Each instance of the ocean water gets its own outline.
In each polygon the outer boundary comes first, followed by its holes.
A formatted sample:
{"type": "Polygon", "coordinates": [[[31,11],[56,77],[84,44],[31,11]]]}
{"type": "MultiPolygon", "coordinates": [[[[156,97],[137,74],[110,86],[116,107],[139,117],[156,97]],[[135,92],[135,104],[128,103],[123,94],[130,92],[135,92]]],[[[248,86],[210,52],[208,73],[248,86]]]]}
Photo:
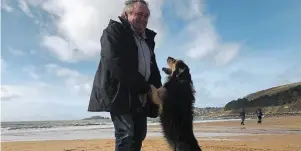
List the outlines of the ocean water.
{"type": "MultiPolygon", "coordinates": [[[[110,119],[104,119],[100,120],[85,120],[63,121],[44,121],[10,122],[1,122],[1,142],[18,141],[31,141],[54,140],[65,140],[88,139],[103,139],[114,138],[114,132],[113,125],[110,119]]],[[[147,137],[158,136],[162,135],[159,128],[148,128],[147,137]]],[[[194,123],[206,122],[221,121],[238,120],[236,119],[224,119],[219,120],[198,120],[194,123]]],[[[149,121],[147,125],[157,125],[160,123],[153,121],[149,121]]],[[[217,134],[211,134],[207,133],[206,135],[211,135],[213,136],[217,134]]]]}
{"type": "MultiPolygon", "coordinates": [[[[90,120],[56,121],[32,121],[10,122],[1,122],[1,142],[18,141],[30,141],[51,140],[63,140],[86,139],[95,139],[110,138],[114,138],[114,132],[113,125],[110,119],[103,119],[99,120],[90,120]]],[[[149,120],[148,125],[154,125],[159,124],[149,120]]]]}

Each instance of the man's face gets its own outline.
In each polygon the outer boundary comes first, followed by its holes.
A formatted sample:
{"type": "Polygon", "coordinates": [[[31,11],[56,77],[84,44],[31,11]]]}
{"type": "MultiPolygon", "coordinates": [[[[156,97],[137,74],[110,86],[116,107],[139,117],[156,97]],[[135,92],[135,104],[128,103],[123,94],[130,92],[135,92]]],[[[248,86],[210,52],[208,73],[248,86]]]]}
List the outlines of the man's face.
{"type": "Polygon", "coordinates": [[[128,19],[131,24],[132,24],[136,31],[137,32],[139,33],[144,31],[147,25],[149,16],[150,14],[149,10],[146,5],[143,4],[139,2],[135,3],[130,14],[128,14],[128,19]]]}

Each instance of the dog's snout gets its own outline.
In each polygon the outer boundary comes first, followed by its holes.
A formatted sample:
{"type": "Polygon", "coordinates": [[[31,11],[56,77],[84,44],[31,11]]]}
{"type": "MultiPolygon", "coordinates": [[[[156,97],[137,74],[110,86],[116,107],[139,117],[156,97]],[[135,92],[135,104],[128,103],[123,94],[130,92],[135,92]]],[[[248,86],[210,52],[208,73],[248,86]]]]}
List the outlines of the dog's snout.
{"type": "Polygon", "coordinates": [[[167,68],[163,67],[162,70],[163,72],[164,70],[165,74],[170,75],[172,72],[170,68],[167,68]]]}

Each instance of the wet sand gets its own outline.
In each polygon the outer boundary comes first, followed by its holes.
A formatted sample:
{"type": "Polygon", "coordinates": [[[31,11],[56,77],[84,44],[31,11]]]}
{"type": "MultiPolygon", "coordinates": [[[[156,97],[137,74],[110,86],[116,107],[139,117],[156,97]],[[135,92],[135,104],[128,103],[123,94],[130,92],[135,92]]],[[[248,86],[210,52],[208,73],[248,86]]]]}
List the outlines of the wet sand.
{"type": "MultiPolygon", "coordinates": [[[[204,151],[266,151],[301,151],[301,116],[291,116],[289,117],[276,117],[264,119],[262,124],[257,124],[255,120],[247,120],[244,126],[240,126],[240,121],[215,122],[209,123],[195,123],[194,130],[201,146],[204,151]]],[[[2,142],[1,147],[2,151],[97,151],[95,150],[104,151],[110,151],[114,150],[114,139],[95,139],[93,140],[82,140],[48,141],[17,142],[2,142]]],[[[143,144],[142,150],[147,151],[165,151],[170,149],[162,136],[150,136],[152,137],[147,137],[143,144]]],[[[160,127],[156,126],[149,126],[149,130],[148,133],[151,133],[160,131],[160,127]]]]}

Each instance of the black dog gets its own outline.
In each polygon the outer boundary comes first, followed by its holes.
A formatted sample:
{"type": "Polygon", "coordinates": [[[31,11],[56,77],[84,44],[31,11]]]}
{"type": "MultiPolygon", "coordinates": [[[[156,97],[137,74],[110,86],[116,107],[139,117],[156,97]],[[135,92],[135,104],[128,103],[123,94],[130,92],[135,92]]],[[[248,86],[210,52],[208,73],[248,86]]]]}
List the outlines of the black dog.
{"type": "Polygon", "coordinates": [[[189,67],[181,60],[176,60],[172,57],[168,57],[167,61],[170,68],[164,68],[162,69],[165,73],[169,75],[165,84],[157,90],[157,92],[155,88],[152,94],[153,102],[160,105],[160,120],[164,135],[169,145],[176,151],[202,151],[194,135],[193,130],[193,111],[195,99],[194,95],[195,91],[194,92],[193,84],[189,70],[189,67]]]}

